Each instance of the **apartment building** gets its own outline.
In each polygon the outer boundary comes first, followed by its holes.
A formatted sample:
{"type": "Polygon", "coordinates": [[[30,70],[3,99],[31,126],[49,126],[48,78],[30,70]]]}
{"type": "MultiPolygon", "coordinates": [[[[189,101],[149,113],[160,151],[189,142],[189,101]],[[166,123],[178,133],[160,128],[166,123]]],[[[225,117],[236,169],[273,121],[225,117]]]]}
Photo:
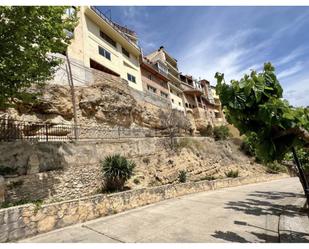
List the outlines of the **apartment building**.
{"type": "Polygon", "coordinates": [[[143,92],[143,88],[141,79],[140,62],[141,50],[137,43],[138,39],[135,32],[116,23],[108,19],[97,7],[91,6],[81,6],[78,14],[79,18],[79,23],[74,32],[74,38],[68,48],[68,56],[84,66],[92,68],[120,77],[128,82],[129,86],[143,92]]]}
{"type": "Polygon", "coordinates": [[[213,96],[214,102],[214,110],[213,108],[214,116],[214,123],[215,125],[219,125],[225,123],[226,123],[225,117],[223,112],[221,102],[219,97],[216,93],[215,86],[210,86],[211,95],[213,96]]]}
{"type": "Polygon", "coordinates": [[[224,117],[218,96],[213,97],[214,91],[207,80],[196,80],[192,76],[180,74],[178,67],[177,60],[170,55],[163,46],[157,50],[143,57],[140,47],[138,45],[138,38],[135,32],[112,21],[105,16],[97,7],[91,6],[81,6],[78,14],[79,18],[79,23],[74,32],[74,38],[68,48],[68,54],[71,59],[86,67],[96,69],[115,76],[120,77],[128,83],[133,88],[142,92],[150,93],[157,96],[159,101],[166,102],[167,99],[173,108],[185,112],[183,113],[191,112],[195,118],[207,120],[212,124],[217,124],[224,120],[224,117]]]}
{"type": "Polygon", "coordinates": [[[168,78],[168,85],[170,97],[172,108],[185,112],[184,103],[184,98],[182,89],[180,87],[180,81],[177,60],[172,57],[164,48],[162,45],[159,49],[147,55],[146,58],[153,63],[157,65],[160,69],[164,68],[164,70],[167,74],[168,78]]]}
{"type": "Polygon", "coordinates": [[[148,59],[145,56],[141,61],[141,77],[142,81],[143,89],[145,92],[149,92],[158,96],[165,99],[170,99],[170,96],[168,82],[169,81],[168,76],[168,71],[167,67],[159,62],[153,63],[148,59]]]}

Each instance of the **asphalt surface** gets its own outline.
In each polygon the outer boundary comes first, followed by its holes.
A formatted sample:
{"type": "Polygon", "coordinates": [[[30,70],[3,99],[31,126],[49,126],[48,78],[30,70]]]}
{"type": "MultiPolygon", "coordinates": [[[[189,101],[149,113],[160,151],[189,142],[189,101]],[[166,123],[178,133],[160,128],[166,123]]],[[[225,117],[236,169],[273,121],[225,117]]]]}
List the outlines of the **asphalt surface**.
{"type": "Polygon", "coordinates": [[[279,217],[283,209],[292,217],[298,211],[297,200],[303,196],[301,187],[298,178],[286,178],[269,182],[247,185],[219,190],[194,194],[161,202],[103,218],[57,230],[20,241],[21,242],[102,242],[110,243],[131,242],[238,242],[279,242],[278,228],[279,217]]]}

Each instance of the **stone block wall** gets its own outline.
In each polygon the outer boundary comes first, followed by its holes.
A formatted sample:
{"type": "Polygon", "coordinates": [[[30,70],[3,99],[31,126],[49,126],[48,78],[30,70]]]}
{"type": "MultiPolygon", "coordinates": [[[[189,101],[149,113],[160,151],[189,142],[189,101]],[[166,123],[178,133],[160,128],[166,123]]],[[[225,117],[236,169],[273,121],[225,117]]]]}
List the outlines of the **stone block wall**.
{"type": "Polygon", "coordinates": [[[5,196],[7,202],[14,202],[24,200],[35,200],[39,199],[47,202],[72,199],[94,194],[98,192],[102,186],[102,178],[100,163],[108,154],[120,153],[130,159],[143,156],[152,155],[161,150],[164,145],[168,142],[168,138],[139,138],[137,139],[118,139],[112,140],[69,142],[51,142],[33,143],[25,141],[1,143],[0,150],[1,157],[0,161],[0,165],[15,169],[16,175],[9,175],[5,177],[6,191],[5,196]]]}
{"type": "Polygon", "coordinates": [[[107,195],[101,194],[88,197],[55,203],[40,206],[31,204],[8,208],[0,210],[0,242],[4,242],[13,241],[67,226],[87,221],[104,216],[120,212],[141,206],[187,194],[213,190],[223,188],[242,185],[252,183],[262,182],[287,177],[287,175],[268,175],[256,177],[247,177],[210,181],[193,182],[155,187],[151,188],[144,188],[107,195]]]}

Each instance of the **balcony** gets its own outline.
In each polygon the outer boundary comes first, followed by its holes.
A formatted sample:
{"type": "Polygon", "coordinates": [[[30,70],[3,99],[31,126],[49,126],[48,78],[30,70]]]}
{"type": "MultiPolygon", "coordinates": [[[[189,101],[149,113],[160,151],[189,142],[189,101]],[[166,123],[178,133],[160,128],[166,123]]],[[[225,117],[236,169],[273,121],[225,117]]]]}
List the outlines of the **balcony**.
{"type": "Polygon", "coordinates": [[[203,89],[195,87],[196,86],[192,86],[182,81],[181,80],[181,85],[183,90],[185,94],[191,95],[195,95],[200,96],[204,94],[203,89]]]}
{"type": "Polygon", "coordinates": [[[178,84],[180,83],[180,79],[171,73],[170,74],[170,71],[168,75],[172,82],[174,82],[178,84]]]}
{"type": "Polygon", "coordinates": [[[171,72],[172,71],[177,74],[179,74],[178,69],[167,61],[166,62],[166,63],[171,70],[172,68],[171,72]]]}
{"type": "Polygon", "coordinates": [[[155,65],[157,71],[165,76],[168,76],[169,71],[167,70],[169,69],[164,66],[162,66],[162,62],[158,61],[157,61],[155,65]]]}
{"type": "Polygon", "coordinates": [[[119,27],[121,25],[116,24],[113,22],[101,12],[98,8],[94,6],[90,6],[90,9],[96,13],[99,17],[107,23],[116,31],[127,41],[137,49],[140,51],[141,51],[141,48],[130,39],[127,36],[119,27]]]}

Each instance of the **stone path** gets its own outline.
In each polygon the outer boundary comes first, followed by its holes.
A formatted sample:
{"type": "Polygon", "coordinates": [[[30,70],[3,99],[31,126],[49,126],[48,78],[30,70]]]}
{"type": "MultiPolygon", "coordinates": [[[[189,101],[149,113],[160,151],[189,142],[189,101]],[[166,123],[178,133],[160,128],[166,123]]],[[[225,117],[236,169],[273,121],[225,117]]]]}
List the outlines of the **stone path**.
{"type": "Polygon", "coordinates": [[[278,242],[278,231],[279,217],[284,207],[286,212],[291,217],[295,216],[298,211],[298,206],[294,204],[296,200],[303,197],[301,186],[297,178],[287,178],[264,183],[260,183],[189,195],[174,199],[165,201],[122,213],[65,228],[20,241],[21,242],[113,242],[218,242],[278,242]]]}

